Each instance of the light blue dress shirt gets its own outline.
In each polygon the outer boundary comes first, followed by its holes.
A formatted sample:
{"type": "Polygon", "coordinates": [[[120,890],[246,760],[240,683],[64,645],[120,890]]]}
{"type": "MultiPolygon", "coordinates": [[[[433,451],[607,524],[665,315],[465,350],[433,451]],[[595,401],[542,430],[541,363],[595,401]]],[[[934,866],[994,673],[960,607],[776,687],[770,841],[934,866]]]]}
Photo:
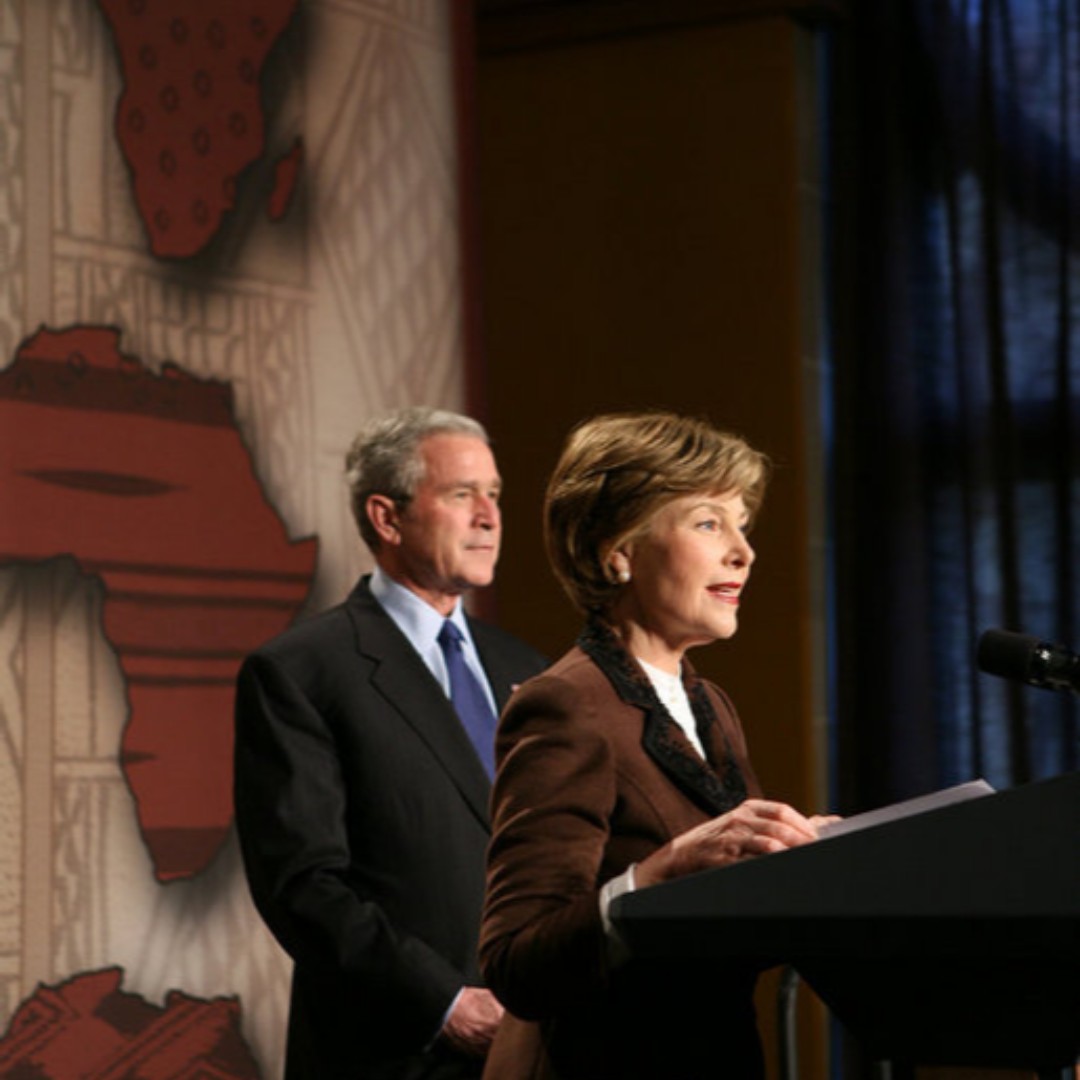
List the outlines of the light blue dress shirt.
{"type": "MultiPolygon", "coordinates": [[[[370,586],[372,594],[413,646],[449,698],[450,694],[450,682],[442,649],[437,640],[445,617],[409,589],[397,583],[377,566],[371,576],[370,586]]],[[[479,681],[495,716],[499,713],[494,696],[471,635],[463,606],[459,597],[449,618],[461,630],[463,637],[463,653],[466,664],[479,681]]]]}

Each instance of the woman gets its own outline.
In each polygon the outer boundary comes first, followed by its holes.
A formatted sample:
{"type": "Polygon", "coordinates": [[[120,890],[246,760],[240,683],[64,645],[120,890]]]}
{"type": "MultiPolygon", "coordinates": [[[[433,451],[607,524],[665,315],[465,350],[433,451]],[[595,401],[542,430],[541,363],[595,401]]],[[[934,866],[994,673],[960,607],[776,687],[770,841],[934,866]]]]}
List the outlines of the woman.
{"type": "Polygon", "coordinates": [[[556,576],[588,620],[576,646],[543,674],[524,684],[511,699],[500,725],[481,957],[485,978],[509,1011],[489,1057],[485,1080],[643,1078],[678,1080],[759,1077],[763,1071],[752,1001],[756,970],[732,963],[719,972],[686,965],[618,961],[619,945],[606,921],[607,904],[618,893],[815,840],[818,822],[783,804],[761,800],[735,710],[721,690],[696,676],[685,658],[687,650],[735,634],[740,600],[755,556],[745,534],[763,496],[768,462],[744,442],[701,421],[663,413],[595,417],[573,432],[551,479],[545,502],[546,543],[556,576]]]}

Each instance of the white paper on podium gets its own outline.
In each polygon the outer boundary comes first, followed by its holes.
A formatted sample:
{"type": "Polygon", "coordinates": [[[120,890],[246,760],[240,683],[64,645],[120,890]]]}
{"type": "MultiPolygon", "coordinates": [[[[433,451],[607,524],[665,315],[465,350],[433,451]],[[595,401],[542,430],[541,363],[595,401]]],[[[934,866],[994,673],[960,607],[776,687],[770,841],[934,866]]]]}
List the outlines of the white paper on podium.
{"type": "Polygon", "coordinates": [[[843,819],[821,827],[818,834],[821,839],[831,838],[868,827],[886,823],[994,793],[995,789],[985,780],[981,778],[843,819]]]}

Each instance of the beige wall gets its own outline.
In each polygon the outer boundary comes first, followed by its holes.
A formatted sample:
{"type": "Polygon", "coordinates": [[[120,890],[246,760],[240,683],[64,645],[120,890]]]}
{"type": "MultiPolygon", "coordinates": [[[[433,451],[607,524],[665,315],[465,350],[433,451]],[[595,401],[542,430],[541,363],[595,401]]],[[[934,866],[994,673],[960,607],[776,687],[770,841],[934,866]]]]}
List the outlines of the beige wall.
{"type": "MultiPolygon", "coordinates": [[[[601,410],[659,406],[706,415],[741,432],[776,461],[775,480],[753,540],[759,555],[735,640],[695,653],[693,662],[731,691],[747,726],[755,765],[768,792],[809,811],[822,811],[821,688],[821,487],[815,401],[822,357],[818,354],[819,218],[812,34],[785,17],[762,17],[574,41],[572,23],[557,43],[481,52],[477,82],[481,278],[484,340],[493,433],[508,486],[505,501],[507,537],[498,587],[502,622],[556,656],[573,640],[578,622],[545,566],[538,523],[543,486],[566,431],[575,421],[601,410]]],[[[817,1035],[804,1046],[804,1077],[821,1064],[817,1035]]]]}

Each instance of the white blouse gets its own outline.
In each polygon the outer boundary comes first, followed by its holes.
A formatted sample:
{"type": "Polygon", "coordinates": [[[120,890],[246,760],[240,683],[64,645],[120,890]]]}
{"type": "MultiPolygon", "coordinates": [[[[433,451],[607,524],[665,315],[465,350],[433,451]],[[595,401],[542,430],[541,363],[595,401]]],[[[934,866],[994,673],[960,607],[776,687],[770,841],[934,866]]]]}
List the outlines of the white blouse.
{"type": "Polygon", "coordinates": [[[688,696],[680,675],[674,675],[657,668],[639,658],[635,658],[649,678],[660,700],[672,717],[683,730],[702,758],[706,756],[698,734],[696,723],[688,696]]]}

